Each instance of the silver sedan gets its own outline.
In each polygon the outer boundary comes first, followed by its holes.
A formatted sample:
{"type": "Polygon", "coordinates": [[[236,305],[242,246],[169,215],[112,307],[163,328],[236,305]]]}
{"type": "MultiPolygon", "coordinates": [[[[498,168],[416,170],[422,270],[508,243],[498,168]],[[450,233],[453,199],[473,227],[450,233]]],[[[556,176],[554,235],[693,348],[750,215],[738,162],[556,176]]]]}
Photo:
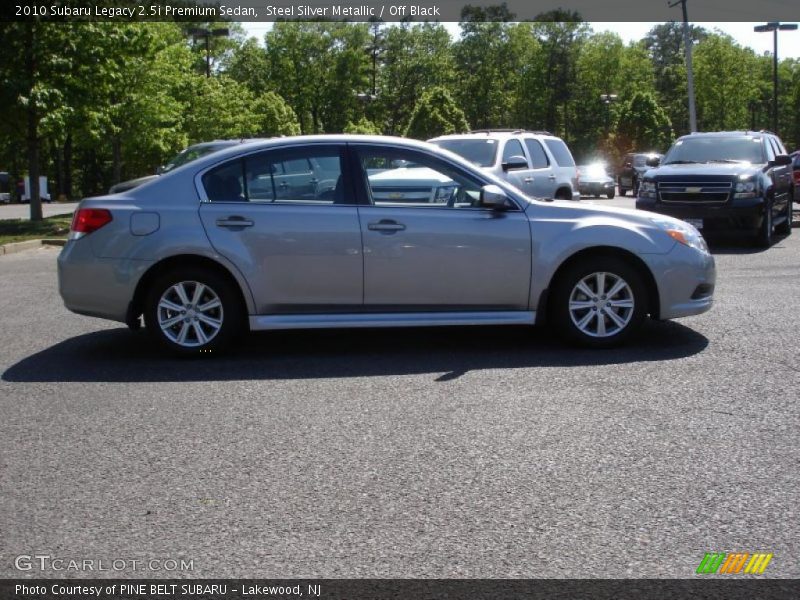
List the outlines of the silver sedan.
{"type": "Polygon", "coordinates": [[[698,231],[682,221],[647,212],[533,199],[454,154],[430,144],[390,137],[340,135],[286,138],[246,143],[211,154],[125,193],[83,200],[76,211],[69,239],[58,258],[59,288],[66,307],[77,313],[124,322],[136,329],[142,322],[155,341],[178,353],[199,355],[219,351],[244,330],[551,323],[568,340],[589,347],[610,347],[630,338],[646,317],[669,319],[703,313],[713,305],[715,263],[698,231]]]}

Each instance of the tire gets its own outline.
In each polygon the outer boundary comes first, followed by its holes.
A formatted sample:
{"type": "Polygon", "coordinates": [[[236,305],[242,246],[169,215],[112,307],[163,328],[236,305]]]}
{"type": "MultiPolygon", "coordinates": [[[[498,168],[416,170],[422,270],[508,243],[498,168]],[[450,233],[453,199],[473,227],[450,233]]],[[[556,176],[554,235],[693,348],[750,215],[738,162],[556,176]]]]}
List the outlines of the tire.
{"type": "Polygon", "coordinates": [[[786,236],[791,235],[792,231],[793,208],[792,195],[793,192],[790,189],[790,194],[787,200],[787,205],[785,213],[786,220],[779,225],[775,229],[776,233],[786,236]]]}
{"type": "Polygon", "coordinates": [[[773,232],[774,228],[772,214],[772,203],[771,199],[768,199],[765,209],[764,217],[762,218],[761,223],[756,233],[755,242],[758,247],[764,248],[768,248],[772,245],[773,239],[773,232]]]}
{"type": "Polygon", "coordinates": [[[637,197],[639,188],[639,183],[638,179],[634,179],[632,183],[632,196],[637,197]]]}
{"type": "Polygon", "coordinates": [[[621,344],[639,329],[648,311],[646,290],[642,277],[637,270],[624,260],[614,257],[599,257],[588,260],[576,262],[560,275],[555,283],[550,308],[554,324],[561,335],[570,343],[588,348],[609,348],[621,344]],[[606,294],[598,293],[598,285],[602,285],[606,294]],[[620,288],[610,297],[605,297],[618,286],[620,288]]]}
{"type": "Polygon", "coordinates": [[[555,194],[554,199],[559,200],[572,200],[572,196],[569,190],[565,188],[560,188],[555,194]]]}
{"type": "Polygon", "coordinates": [[[214,271],[198,267],[186,267],[169,271],[157,277],[150,287],[145,302],[144,316],[147,332],[157,343],[172,353],[183,356],[205,356],[221,352],[243,329],[245,314],[237,292],[227,279],[214,271]],[[202,311],[193,312],[196,306],[205,307],[202,311]],[[200,296],[195,298],[199,290],[200,296]]]}
{"type": "Polygon", "coordinates": [[[622,196],[625,196],[627,192],[627,189],[625,188],[621,188],[620,186],[619,190],[619,194],[622,196]]]}
{"type": "Polygon", "coordinates": [[[608,199],[612,199],[615,197],[615,193],[613,189],[611,190],[606,193],[608,199]]]}

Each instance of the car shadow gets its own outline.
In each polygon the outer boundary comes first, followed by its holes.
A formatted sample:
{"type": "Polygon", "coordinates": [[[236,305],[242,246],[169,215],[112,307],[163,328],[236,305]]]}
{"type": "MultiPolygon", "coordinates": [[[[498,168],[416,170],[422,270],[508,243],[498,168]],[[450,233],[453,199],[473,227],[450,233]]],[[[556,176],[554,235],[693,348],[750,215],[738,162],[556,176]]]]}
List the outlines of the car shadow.
{"type": "Polygon", "coordinates": [[[647,321],[637,339],[623,347],[609,350],[578,349],[561,344],[545,329],[521,327],[485,327],[291,331],[265,332],[245,336],[234,349],[222,356],[205,355],[194,358],[177,358],[158,352],[144,333],[134,333],[122,328],[90,333],[66,340],[21,360],[7,369],[1,378],[9,382],[162,382],[307,379],[422,374],[440,374],[436,381],[454,380],[469,371],[540,367],[577,367],[679,359],[699,353],[708,346],[708,338],[676,322],[647,321]]]}

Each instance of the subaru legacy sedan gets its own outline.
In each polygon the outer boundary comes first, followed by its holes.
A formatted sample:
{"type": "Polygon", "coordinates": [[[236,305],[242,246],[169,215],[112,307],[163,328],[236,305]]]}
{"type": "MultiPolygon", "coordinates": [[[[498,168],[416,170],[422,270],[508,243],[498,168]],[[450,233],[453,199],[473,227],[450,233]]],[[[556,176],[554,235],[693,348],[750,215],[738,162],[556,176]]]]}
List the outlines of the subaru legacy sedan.
{"type": "Polygon", "coordinates": [[[532,325],[547,322],[571,342],[591,347],[609,347],[625,341],[647,318],[668,319],[703,313],[711,308],[715,281],[715,264],[699,231],[681,220],[647,212],[533,199],[447,150],[423,142],[379,136],[334,135],[282,138],[241,144],[198,159],[126,193],[83,200],[76,211],[69,238],[58,259],[59,289],[67,308],[76,313],[124,322],[135,329],[143,322],[154,341],[180,354],[202,354],[222,349],[245,330],[511,324],[532,325]]]}

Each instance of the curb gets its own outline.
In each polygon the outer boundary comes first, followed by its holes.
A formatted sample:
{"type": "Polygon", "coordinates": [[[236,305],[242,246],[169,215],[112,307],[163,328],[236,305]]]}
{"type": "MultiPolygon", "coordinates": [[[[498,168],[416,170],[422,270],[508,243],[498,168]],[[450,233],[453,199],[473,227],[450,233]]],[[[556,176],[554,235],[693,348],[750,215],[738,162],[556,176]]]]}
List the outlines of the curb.
{"type": "Polygon", "coordinates": [[[66,240],[54,239],[37,239],[35,240],[28,240],[20,242],[0,245],[0,255],[14,254],[20,252],[35,249],[45,245],[48,246],[63,246],[66,240]]]}

